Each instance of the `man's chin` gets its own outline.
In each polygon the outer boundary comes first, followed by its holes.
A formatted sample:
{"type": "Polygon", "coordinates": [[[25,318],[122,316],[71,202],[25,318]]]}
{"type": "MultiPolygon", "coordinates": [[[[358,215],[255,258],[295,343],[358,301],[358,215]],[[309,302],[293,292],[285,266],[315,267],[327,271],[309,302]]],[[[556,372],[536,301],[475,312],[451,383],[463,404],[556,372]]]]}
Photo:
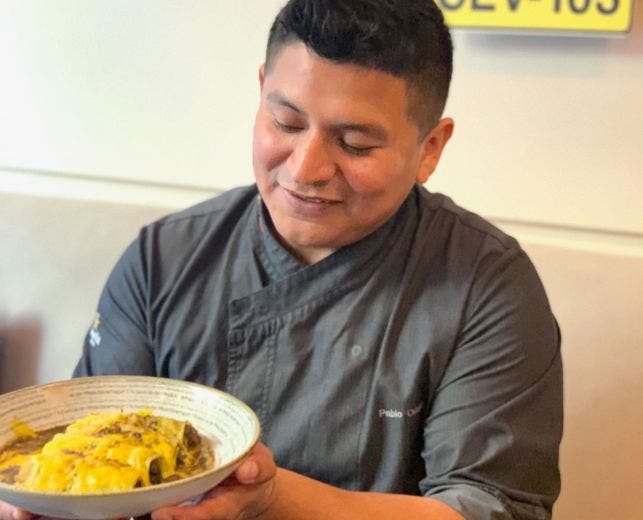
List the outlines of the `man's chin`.
{"type": "Polygon", "coordinates": [[[290,251],[297,256],[303,259],[308,259],[312,256],[318,258],[327,256],[344,245],[337,233],[329,233],[327,229],[321,230],[313,226],[305,226],[302,230],[302,226],[297,226],[296,230],[290,229],[285,225],[282,231],[277,230],[277,239],[290,251]]]}

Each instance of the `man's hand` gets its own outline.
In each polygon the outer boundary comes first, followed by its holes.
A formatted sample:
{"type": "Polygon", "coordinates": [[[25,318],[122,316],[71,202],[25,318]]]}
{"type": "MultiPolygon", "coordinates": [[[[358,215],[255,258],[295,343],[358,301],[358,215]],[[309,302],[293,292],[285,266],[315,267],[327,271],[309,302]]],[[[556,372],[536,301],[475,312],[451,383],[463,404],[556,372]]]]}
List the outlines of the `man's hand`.
{"type": "Polygon", "coordinates": [[[203,499],[199,504],[192,506],[177,506],[160,508],[152,513],[152,520],[242,520],[259,518],[270,506],[274,499],[276,467],[272,454],[265,445],[258,443],[251,451],[249,455],[234,473],[224,481],[205,495],[203,499]]]}

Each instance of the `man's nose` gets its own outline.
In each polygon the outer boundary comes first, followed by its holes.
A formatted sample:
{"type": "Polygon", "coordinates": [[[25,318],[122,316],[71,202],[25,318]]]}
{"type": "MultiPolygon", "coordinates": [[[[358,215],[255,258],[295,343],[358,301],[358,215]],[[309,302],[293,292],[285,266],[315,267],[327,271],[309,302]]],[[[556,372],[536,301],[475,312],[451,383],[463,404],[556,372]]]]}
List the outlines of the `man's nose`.
{"type": "Polygon", "coordinates": [[[328,150],[328,144],[320,134],[312,133],[298,140],[288,160],[288,166],[292,179],[298,183],[307,184],[323,184],[332,178],[336,170],[336,166],[328,150]]]}

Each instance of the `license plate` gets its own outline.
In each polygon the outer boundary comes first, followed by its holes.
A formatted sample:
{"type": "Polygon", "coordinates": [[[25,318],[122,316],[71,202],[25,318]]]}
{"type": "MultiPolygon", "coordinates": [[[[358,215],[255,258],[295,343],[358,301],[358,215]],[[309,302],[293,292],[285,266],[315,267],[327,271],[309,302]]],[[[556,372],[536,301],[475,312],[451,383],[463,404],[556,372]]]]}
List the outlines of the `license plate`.
{"type": "Polygon", "coordinates": [[[634,0],[436,0],[451,27],[497,29],[573,31],[625,33],[629,31],[631,24],[634,0]]]}

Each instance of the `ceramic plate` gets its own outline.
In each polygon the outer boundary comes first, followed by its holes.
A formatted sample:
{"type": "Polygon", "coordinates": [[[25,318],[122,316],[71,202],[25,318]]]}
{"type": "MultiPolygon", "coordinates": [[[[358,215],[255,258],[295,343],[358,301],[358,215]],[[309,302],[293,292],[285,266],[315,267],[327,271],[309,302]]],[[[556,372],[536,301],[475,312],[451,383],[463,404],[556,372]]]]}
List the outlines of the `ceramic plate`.
{"type": "Polygon", "coordinates": [[[123,492],[75,495],[65,493],[24,491],[10,485],[0,483],[0,499],[33,513],[57,518],[99,520],[107,518],[134,517],[144,515],[161,506],[180,503],[205,492],[215,486],[233,472],[259,438],[260,429],[258,420],[252,410],[239,400],[228,394],[205,386],[177,380],[137,376],[102,376],[76,379],[26,388],[0,396],[0,448],[13,439],[12,423],[17,419],[25,422],[37,431],[68,424],[93,412],[133,412],[149,408],[153,414],[188,421],[204,436],[212,442],[216,460],[213,468],[197,475],[176,481],[123,492]]]}

